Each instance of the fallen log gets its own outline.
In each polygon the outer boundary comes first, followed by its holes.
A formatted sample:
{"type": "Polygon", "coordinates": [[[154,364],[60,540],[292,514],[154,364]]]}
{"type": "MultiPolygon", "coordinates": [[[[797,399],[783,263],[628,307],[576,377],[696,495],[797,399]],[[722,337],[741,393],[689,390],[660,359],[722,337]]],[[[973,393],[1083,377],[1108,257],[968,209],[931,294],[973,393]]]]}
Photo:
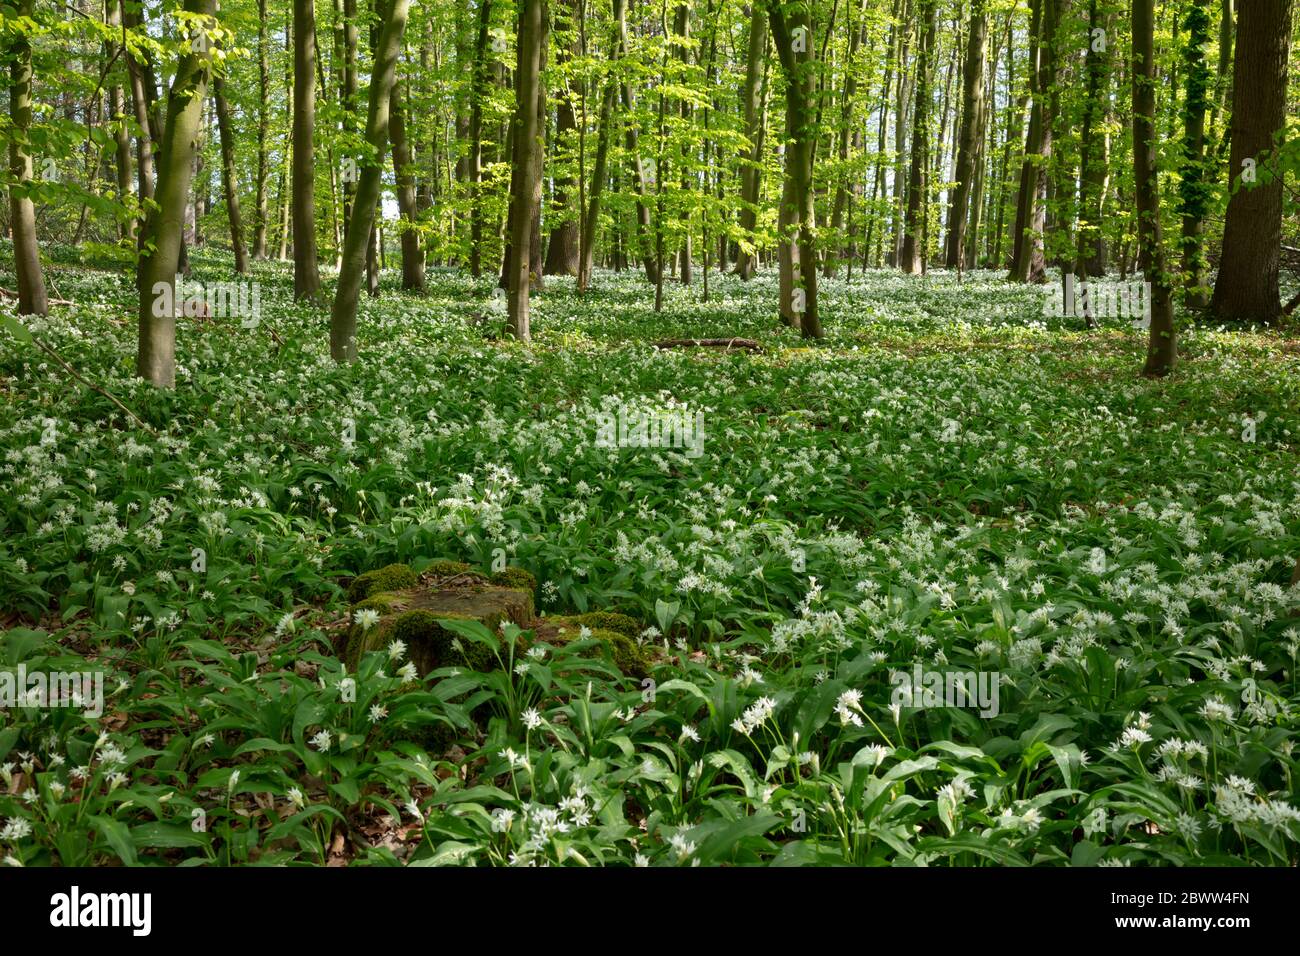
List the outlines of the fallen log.
{"type": "Polygon", "coordinates": [[[657,349],[665,349],[699,347],[717,347],[729,350],[733,348],[757,352],[763,352],[762,344],[750,339],[734,338],[673,339],[663,340],[654,344],[657,349]]]}

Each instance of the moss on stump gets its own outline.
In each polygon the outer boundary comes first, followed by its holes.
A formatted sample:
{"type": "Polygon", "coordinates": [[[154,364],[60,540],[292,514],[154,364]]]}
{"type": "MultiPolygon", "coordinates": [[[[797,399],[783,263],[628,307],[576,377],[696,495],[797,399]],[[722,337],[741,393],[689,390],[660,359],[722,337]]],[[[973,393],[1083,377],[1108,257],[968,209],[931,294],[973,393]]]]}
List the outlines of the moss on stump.
{"type": "Polygon", "coordinates": [[[344,656],[349,668],[355,672],[365,652],[385,649],[395,639],[406,643],[408,656],[422,676],[439,667],[457,666],[490,671],[497,663],[492,651],[484,645],[462,638],[438,624],[439,620],[476,620],[495,634],[502,622],[509,621],[526,630],[533,623],[533,596],[530,591],[491,585],[476,579],[448,587],[411,587],[371,594],[354,606],[353,623],[348,630],[344,656]],[[379,621],[366,630],[356,620],[356,611],[371,610],[379,613],[379,621]]]}

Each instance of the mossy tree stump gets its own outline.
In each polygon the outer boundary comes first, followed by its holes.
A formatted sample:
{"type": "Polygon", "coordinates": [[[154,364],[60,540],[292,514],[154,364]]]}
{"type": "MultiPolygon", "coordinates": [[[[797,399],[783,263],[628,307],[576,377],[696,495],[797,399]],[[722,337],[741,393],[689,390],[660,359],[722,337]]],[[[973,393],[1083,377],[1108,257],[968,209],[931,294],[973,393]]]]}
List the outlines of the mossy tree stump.
{"type": "Polygon", "coordinates": [[[458,666],[478,670],[492,670],[496,661],[489,647],[463,639],[440,624],[440,620],[478,621],[494,634],[508,620],[524,630],[533,626],[535,582],[527,572],[514,567],[490,578],[459,562],[437,560],[420,576],[405,565],[392,565],[357,576],[348,592],[353,601],[352,624],[347,631],[344,658],[350,670],[356,671],[365,652],[384,649],[397,639],[405,643],[409,657],[422,677],[439,667],[458,666]]]}

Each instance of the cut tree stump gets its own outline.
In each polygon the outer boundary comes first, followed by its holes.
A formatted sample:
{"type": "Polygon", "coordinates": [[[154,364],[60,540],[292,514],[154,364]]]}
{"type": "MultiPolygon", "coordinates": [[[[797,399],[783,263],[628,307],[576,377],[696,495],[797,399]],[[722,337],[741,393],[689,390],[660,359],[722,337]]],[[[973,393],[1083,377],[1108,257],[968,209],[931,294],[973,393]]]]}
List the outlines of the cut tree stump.
{"type": "Polygon", "coordinates": [[[754,340],[742,338],[704,338],[702,339],[669,339],[655,343],[655,347],[662,350],[667,349],[699,347],[717,347],[726,350],[736,349],[757,352],[763,352],[763,346],[754,340]]]}
{"type": "Polygon", "coordinates": [[[524,629],[533,626],[533,583],[530,576],[516,568],[490,578],[455,562],[435,562],[436,570],[418,579],[405,565],[392,565],[377,572],[380,586],[355,591],[351,619],[342,652],[350,671],[355,673],[367,651],[385,650],[395,639],[405,643],[405,654],[422,677],[437,668],[453,666],[476,670],[492,670],[497,660],[490,648],[460,636],[438,623],[443,620],[477,621],[494,634],[507,620],[524,629]]]}

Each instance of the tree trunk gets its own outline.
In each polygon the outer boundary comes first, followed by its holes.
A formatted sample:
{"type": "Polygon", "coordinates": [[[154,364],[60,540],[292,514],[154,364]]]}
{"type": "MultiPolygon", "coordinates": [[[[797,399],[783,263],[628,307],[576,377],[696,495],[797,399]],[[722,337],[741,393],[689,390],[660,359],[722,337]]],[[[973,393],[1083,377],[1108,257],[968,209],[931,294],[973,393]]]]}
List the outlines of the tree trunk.
{"type": "Polygon", "coordinates": [[[529,315],[531,244],[533,240],[533,198],[540,179],[538,161],[539,117],[537,107],[540,84],[543,24],[543,0],[520,0],[516,73],[516,102],[514,146],[512,161],[519,175],[511,199],[511,243],[508,274],[508,310],[509,330],[514,337],[525,342],[530,340],[529,315]]]}
{"type": "Polygon", "coordinates": [[[1063,11],[1063,0],[1035,0],[1033,19],[1036,26],[1030,64],[1033,102],[1017,205],[1016,230],[1013,239],[1013,262],[1009,279],[1020,282],[1042,282],[1046,280],[1044,241],[1046,222],[1046,198],[1053,139],[1052,92],[1056,79],[1056,67],[1059,60],[1055,50],[1056,31],[1063,11]]]}
{"type": "Polygon", "coordinates": [[[581,242],[579,265],[578,290],[583,293],[589,286],[594,263],[594,247],[603,191],[606,179],[615,91],[614,81],[611,77],[606,82],[599,115],[597,148],[593,166],[584,223],[580,236],[581,242]]]}
{"type": "Polygon", "coordinates": [[[481,274],[481,251],[483,227],[483,216],[481,191],[483,160],[482,135],[482,114],[483,100],[487,95],[488,73],[487,56],[492,0],[480,0],[478,18],[471,92],[471,110],[468,130],[470,149],[467,161],[471,204],[470,215],[471,230],[470,265],[472,277],[478,278],[481,274]]]}
{"type": "Polygon", "coordinates": [[[397,79],[393,84],[390,100],[391,127],[396,190],[401,222],[399,226],[402,257],[402,289],[410,291],[425,292],[425,253],[421,234],[417,228],[418,214],[415,178],[406,132],[404,93],[404,83],[397,79]]]}
{"type": "MultiPolygon", "coordinates": [[[[1108,107],[1108,81],[1110,70],[1109,44],[1112,38],[1109,16],[1103,17],[1099,10],[1099,0],[1089,0],[1089,38],[1085,62],[1086,88],[1083,120],[1080,144],[1080,177],[1078,239],[1075,270],[1079,278],[1100,277],[1106,273],[1106,250],[1102,224],[1108,161],[1108,135],[1103,125],[1108,107]]],[[[1090,326],[1092,321],[1090,310],[1085,308],[1090,326]]]]}
{"type": "Polygon", "coordinates": [[[984,72],[987,53],[987,15],[984,0],[973,0],[962,78],[963,88],[963,105],[955,177],[956,183],[948,216],[946,262],[947,268],[954,269],[965,264],[967,248],[966,233],[975,169],[981,163],[985,121],[984,72]]]}
{"type": "MultiPolygon", "coordinates": [[[[578,276],[580,258],[578,221],[582,214],[580,203],[574,206],[574,180],[566,173],[556,177],[549,215],[554,217],[555,225],[551,227],[543,274],[578,276]]],[[[572,94],[568,85],[564,85],[556,104],[555,149],[557,154],[577,136],[577,121],[572,94]]],[[[558,51],[557,68],[562,71],[572,56],[579,53],[577,32],[573,28],[574,17],[579,0],[568,0],[557,16],[557,27],[572,33],[568,47],[561,45],[558,51]]]]}
{"type": "MultiPolygon", "coordinates": [[[[30,42],[21,30],[14,30],[8,51],[10,61],[10,118],[12,126],[9,145],[9,170],[12,181],[9,188],[10,218],[18,292],[18,313],[25,315],[47,315],[49,306],[40,259],[35,224],[34,205],[30,196],[34,172],[33,160],[28,146],[32,112],[32,55],[30,42]]],[[[15,11],[18,17],[33,17],[33,0],[16,0],[15,11]]]]}
{"type": "Polygon", "coordinates": [[[1183,159],[1179,187],[1183,281],[1187,305],[1202,308],[1207,300],[1204,236],[1205,221],[1212,199],[1212,181],[1205,160],[1205,125],[1210,103],[1210,71],[1204,53],[1210,38],[1210,0],[1190,0],[1184,23],[1188,33],[1183,55],[1185,70],[1185,100],[1183,106],[1183,159]]]}
{"type": "Polygon", "coordinates": [[[344,238],[343,260],[331,313],[330,336],[331,355],[338,362],[356,361],[357,349],[355,337],[357,304],[380,193],[384,159],[388,144],[391,99],[410,0],[387,0],[375,54],[370,85],[365,138],[373,153],[359,173],[356,191],[344,238]]]}
{"type": "Polygon", "coordinates": [[[1154,0],[1133,0],[1132,13],[1133,57],[1131,76],[1132,85],[1134,176],[1138,221],[1139,265],[1150,288],[1150,323],[1147,359],[1143,374],[1155,377],[1167,375],[1174,369],[1177,354],[1173,312],[1173,296],[1163,249],[1156,159],[1158,146],[1155,118],[1154,0]]]}
{"type": "MultiPolygon", "coordinates": [[[[635,107],[635,95],[631,84],[624,78],[620,83],[622,105],[625,114],[624,129],[625,148],[632,163],[634,176],[633,184],[637,196],[636,211],[636,231],[648,281],[657,285],[658,277],[651,233],[650,209],[647,200],[647,178],[643,161],[638,150],[638,130],[634,119],[635,107]]],[[[626,17],[626,0],[613,0],[613,12],[617,33],[616,55],[620,60],[626,57],[628,49],[626,17]]]]}
{"type": "Polygon", "coordinates": [[[788,16],[777,0],[769,0],[769,23],[787,83],[787,145],[785,159],[786,194],[782,202],[787,208],[793,235],[783,235],[782,241],[798,258],[798,273],[780,304],[781,316],[797,325],[804,338],[821,338],[823,334],[818,313],[817,288],[818,271],[814,227],[813,159],[816,134],[813,79],[816,69],[810,11],[805,6],[788,16]]]}
{"type": "Polygon", "coordinates": [[[920,0],[919,12],[922,33],[916,59],[916,97],[913,112],[911,161],[909,170],[903,244],[901,250],[900,267],[906,274],[924,273],[926,264],[926,250],[922,235],[923,221],[927,214],[929,195],[929,112],[931,97],[931,72],[937,26],[936,0],[920,0]]]}
{"type": "MultiPolygon", "coordinates": [[[[158,178],[155,194],[156,205],[147,213],[141,234],[142,250],[137,269],[139,304],[139,325],[137,374],[158,387],[175,387],[175,278],[179,267],[181,236],[191,182],[196,143],[212,67],[211,47],[206,41],[191,43],[179,59],[167,99],[166,120],[158,155],[158,178]]],[[[182,10],[196,17],[189,28],[196,32],[215,24],[215,0],[185,0],[182,10]]]]}
{"type": "Polygon", "coordinates": [[[294,282],[295,299],[316,302],[321,294],[315,230],[315,195],[314,188],[315,166],[314,142],[315,104],[315,33],[314,0],[293,0],[294,68],[292,150],[292,207],[294,282]]]}
{"type": "Polygon", "coordinates": [[[836,153],[840,172],[836,184],[830,222],[831,233],[837,243],[837,249],[826,251],[823,271],[827,278],[835,277],[842,252],[839,246],[849,194],[848,163],[850,152],[850,125],[857,84],[857,77],[855,69],[859,46],[866,29],[863,22],[868,7],[864,0],[859,7],[856,23],[851,17],[847,51],[844,69],[845,73],[841,95],[839,123],[836,131],[837,149],[836,153]]]}
{"type": "Polygon", "coordinates": [[[224,92],[224,82],[220,76],[215,76],[212,83],[214,104],[219,129],[223,190],[225,194],[236,274],[245,274],[248,270],[248,254],[243,241],[243,233],[235,161],[235,148],[234,133],[224,92]]]}
{"type": "Polygon", "coordinates": [[[1292,0],[1247,0],[1239,9],[1233,81],[1234,107],[1231,112],[1231,143],[1229,167],[1233,187],[1227,210],[1221,259],[1209,311],[1220,319],[1273,323],[1281,313],[1278,273],[1281,238],[1283,184],[1280,171],[1267,184],[1256,184],[1255,166],[1262,152],[1276,150],[1275,135],[1283,128],[1285,117],[1288,61],[1291,32],[1292,0]]]}
{"type": "Polygon", "coordinates": [[[752,277],[756,266],[756,256],[751,245],[756,242],[757,211],[761,181],[763,115],[760,100],[766,75],[768,36],[767,16],[763,4],[766,0],[752,0],[745,78],[742,98],[744,113],[744,134],[751,146],[741,157],[741,186],[739,224],[751,246],[750,250],[742,246],[734,268],[735,274],[747,281],[752,277]]]}
{"type": "Polygon", "coordinates": [[[266,259],[267,253],[268,198],[267,186],[270,91],[269,56],[267,46],[267,0],[258,0],[259,21],[258,26],[258,91],[257,159],[254,208],[254,229],[252,245],[252,257],[256,260],[266,259]]]}

